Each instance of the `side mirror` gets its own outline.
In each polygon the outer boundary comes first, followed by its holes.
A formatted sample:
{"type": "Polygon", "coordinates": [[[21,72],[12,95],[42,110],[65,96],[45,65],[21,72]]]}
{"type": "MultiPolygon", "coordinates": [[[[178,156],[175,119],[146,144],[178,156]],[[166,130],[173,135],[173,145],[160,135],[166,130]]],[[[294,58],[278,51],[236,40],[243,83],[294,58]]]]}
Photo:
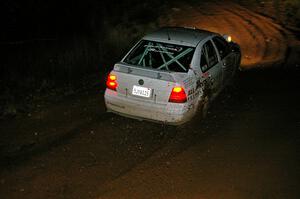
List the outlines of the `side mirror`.
{"type": "Polygon", "coordinates": [[[223,35],[223,37],[228,43],[232,42],[232,37],[228,35],[223,35]]]}

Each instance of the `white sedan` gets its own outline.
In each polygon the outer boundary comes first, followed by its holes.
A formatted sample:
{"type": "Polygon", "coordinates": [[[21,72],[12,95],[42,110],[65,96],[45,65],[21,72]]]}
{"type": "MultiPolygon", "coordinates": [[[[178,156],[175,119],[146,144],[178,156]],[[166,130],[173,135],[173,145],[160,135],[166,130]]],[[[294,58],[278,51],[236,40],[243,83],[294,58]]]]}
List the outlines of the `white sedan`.
{"type": "Polygon", "coordinates": [[[199,111],[205,116],[208,105],[232,78],[240,65],[241,57],[240,47],[236,43],[232,42],[230,36],[222,36],[216,33],[192,28],[174,27],[166,27],[158,30],[143,37],[127,54],[121,61],[115,64],[106,81],[105,102],[108,111],[129,117],[154,121],[177,125],[182,124],[188,121],[199,111]]]}

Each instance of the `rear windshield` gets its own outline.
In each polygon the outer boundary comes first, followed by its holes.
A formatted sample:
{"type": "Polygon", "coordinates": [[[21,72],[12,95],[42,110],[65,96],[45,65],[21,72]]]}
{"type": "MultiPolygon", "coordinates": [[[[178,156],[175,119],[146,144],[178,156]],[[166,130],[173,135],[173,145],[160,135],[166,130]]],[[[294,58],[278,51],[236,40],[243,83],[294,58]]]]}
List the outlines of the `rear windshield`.
{"type": "Polygon", "coordinates": [[[191,62],[195,48],[191,47],[183,46],[179,45],[164,43],[157,42],[153,41],[142,40],[131,52],[125,59],[124,62],[129,64],[161,70],[171,71],[176,72],[187,72],[191,63],[191,62]]]}

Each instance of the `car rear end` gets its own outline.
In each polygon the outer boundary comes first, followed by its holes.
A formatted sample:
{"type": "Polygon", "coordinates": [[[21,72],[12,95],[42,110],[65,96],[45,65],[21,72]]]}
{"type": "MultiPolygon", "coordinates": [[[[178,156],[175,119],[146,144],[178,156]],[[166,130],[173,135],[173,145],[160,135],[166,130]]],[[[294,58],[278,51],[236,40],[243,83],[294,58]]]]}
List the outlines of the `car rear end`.
{"type": "Polygon", "coordinates": [[[188,72],[195,48],[190,46],[175,44],[168,40],[164,42],[152,40],[141,40],[125,57],[121,62],[116,64],[110,73],[107,79],[107,88],[105,94],[105,101],[107,110],[115,113],[129,117],[150,120],[172,124],[181,124],[188,120],[191,113],[187,99],[186,86],[183,82],[188,76],[188,72]]]}
{"type": "Polygon", "coordinates": [[[184,86],[180,83],[175,81],[174,75],[169,73],[136,68],[120,64],[116,64],[107,79],[107,88],[105,94],[105,102],[108,111],[129,117],[168,123],[177,125],[185,122],[188,117],[188,104],[184,86]]]}

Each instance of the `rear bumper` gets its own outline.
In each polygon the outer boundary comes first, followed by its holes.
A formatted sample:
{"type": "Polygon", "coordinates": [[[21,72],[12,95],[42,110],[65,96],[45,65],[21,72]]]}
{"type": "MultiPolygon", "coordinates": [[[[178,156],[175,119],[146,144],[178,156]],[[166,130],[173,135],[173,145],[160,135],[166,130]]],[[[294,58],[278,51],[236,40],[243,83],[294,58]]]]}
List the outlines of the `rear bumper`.
{"type": "Polygon", "coordinates": [[[187,103],[181,104],[172,103],[162,104],[145,102],[131,97],[120,96],[114,91],[107,89],[104,96],[106,105],[107,111],[111,112],[128,117],[137,119],[146,120],[150,120],[156,122],[167,123],[173,125],[179,125],[184,123],[188,121],[191,115],[191,111],[189,111],[187,103]]]}

